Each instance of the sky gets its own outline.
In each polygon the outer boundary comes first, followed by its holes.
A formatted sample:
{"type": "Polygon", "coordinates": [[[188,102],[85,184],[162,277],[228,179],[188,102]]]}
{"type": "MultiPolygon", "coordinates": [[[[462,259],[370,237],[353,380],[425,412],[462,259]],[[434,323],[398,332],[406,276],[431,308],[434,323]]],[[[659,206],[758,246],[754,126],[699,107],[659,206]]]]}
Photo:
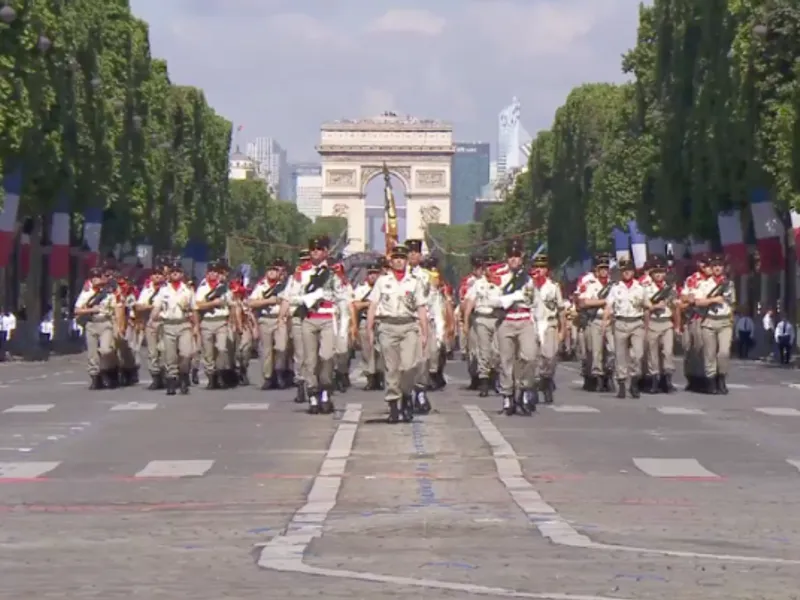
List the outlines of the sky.
{"type": "Polygon", "coordinates": [[[555,112],[573,87],[588,82],[626,80],[620,69],[621,55],[635,44],[639,0],[130,0],[135,14],[149,23],[153,55],[167,59],[173,83],[202,87],[211,106],[243,129],[235,141],[243,148],[248,140],[259,136],[274,137],[288,152],[290,161],[315,161],[320,125],[326,121],[376,116],[387,110],[422,118],[440,119],[453,124],[455,141],[488,141],[496,145],[498,112],[516,96],[522,105],[521,122],[531,134],[551,126],[555,112]]]}

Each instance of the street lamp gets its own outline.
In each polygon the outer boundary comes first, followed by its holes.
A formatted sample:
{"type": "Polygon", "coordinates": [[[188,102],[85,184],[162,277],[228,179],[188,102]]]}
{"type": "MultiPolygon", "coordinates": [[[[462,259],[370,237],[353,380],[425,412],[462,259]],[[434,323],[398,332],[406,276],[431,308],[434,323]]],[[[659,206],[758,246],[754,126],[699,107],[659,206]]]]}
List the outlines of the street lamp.
{"type": "Polygon", "coordinates": [[[17,16],[15,9],[14,9],[5,2],[0,11],[0,20],[6,24],[9,25],[15,21],[17,16]]]}

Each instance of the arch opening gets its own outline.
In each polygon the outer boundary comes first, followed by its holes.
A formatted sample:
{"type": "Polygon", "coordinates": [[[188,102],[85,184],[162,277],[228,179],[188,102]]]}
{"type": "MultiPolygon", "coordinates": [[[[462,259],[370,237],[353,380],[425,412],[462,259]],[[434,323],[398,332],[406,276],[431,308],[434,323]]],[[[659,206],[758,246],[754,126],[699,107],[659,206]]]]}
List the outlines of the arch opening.
{"type": "MultiPolygon", "coordinates": [[[[386,240],[384,228],[385,210],[384,180],[382,173],[377,173],[370,178],[364,187],[366,247],[368,251],[383,253],[385,249],[386,240]]],[[[395,199],[398,218],[398,235],[401,241],[406,238],[407,206],[407,187],[403,179],[390,171],[390,180],[395,199]]]]}

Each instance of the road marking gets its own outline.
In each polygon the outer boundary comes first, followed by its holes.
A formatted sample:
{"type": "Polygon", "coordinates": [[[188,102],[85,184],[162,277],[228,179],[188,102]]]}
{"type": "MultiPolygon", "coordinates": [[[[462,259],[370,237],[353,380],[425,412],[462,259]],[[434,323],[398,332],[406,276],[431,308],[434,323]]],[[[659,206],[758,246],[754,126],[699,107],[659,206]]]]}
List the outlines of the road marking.
{"type": "Polygon", "coordinates": [[[270,407],[268,403],[232,403],[226,405],[223,410],[242,411],[262,410],[266,410],[270,407]]]}
{"type": "Polygon", "coordinates": [[[60,462],[52,462],[32,461],[30,462],[0,462],[0,480],[31,479],[35,479],[53,470],[59,466],[60,462]]]}
{"type": "Polygon", "coordinates": [[[754,410],[763,414],[771,416],[800,416],[800,410],[792,408],[784,407],[761,407],[759,408],[755,408],[754,410]]]}
{"type": "Polygon", "coordinates": [[[633,461],[637,468],[650,476],[660,478],[696,478],[721,479],[718,475],[706,469],[696,459],[675,459],[653,458],[634,458],[633,461]]]}
{"type": "Polygon", "coordinates": [[[56,405],[50,404],[28,404],[26,405],[16,405],[4,410],[3,414],[18,413],[45,413],[52,409],[56,405]]]}
{"type": "Polygon", "coordinates": [[[752,386],[745,384],[730,383],[726,383],[726,387],[730,389],[751,389],[752,386]]]}
{"type": "Polygon", "coordinates": [[[122,404],[118,404],[110,408],[111,411],[144,411],[155,410],[159,404],[155,403],[149,403],[130,402],[122,404]]]}
{"type": "Polygon", "coordinates": [[[682,407],[674,406],[663,406],[657,408],[658,412],[665,415],[703,415],[706,413],[704,411],[699,409],[682,407]]]}
{"type": "Polygon", "coordinates": [[[547,407],[556,412],[563,413],[599,413],[600,411],[596,408],[584,405],[551,405],[547,407]]]}
{"type": "Polygon", "coordinates": [[[135,478],[170,478],[193,477],[203,476],[214,464],[214,460],[154,460],[149,462],[145,468],[135,474],[135,478]]]}
{"type": "Polygon", "coordinates": [[[800,459],[787,459],[787,462],[794,467],[800,471],[800,459]]]}

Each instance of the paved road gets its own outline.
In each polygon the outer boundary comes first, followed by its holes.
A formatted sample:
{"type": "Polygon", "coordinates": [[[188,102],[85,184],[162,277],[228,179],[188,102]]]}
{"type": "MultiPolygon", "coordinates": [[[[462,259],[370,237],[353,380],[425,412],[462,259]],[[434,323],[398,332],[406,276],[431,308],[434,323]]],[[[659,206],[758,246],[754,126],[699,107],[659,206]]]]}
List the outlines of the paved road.
{"type": "MultiPolygon", "coordinates": [[[[143,599],[245,600],[270,598],[427,599],[502,597],[578,600],[622,599],[787,600],[797,597],[800,578],[800,377],[795,372],[749,364],[737,364],[728,398],[681,394],[625,400],[579,392],[573,364],[560,367],[557,403],[531,418],[498,416],[499,398],[481,399],[452,385],[434,398],[438,411],[409,425],[384,425],[380,398],[358,390],[339,398],[335,417],[304,415],[291,401],[289,392],[261,392],[253,388],[217,393],[194,389],[191,396],[170,398],[141,389],[88,393],[81,365],[11,366],[0,375],[0,474],[0,598],[143,599]]],[[[465,377],[462,364],[452,364],[453,380],[465,377]]]]}

